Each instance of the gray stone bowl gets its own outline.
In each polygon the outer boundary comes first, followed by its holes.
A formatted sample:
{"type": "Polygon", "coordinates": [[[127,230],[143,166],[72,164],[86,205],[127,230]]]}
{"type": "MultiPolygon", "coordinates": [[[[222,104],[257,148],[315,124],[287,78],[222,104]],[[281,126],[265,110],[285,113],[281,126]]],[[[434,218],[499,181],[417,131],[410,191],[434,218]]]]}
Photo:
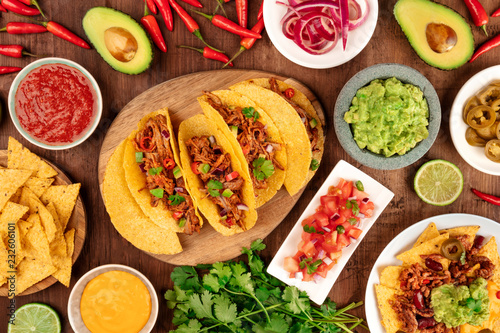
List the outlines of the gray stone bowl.
{"type": "Polygon", "coordinates": [[[376,169],[385,170],[390,170],[399,169],[412,164],[422,157],[430,148],[436,139],[440,127],[441,117],[441,109],[439,99],[435,90],[432,85],[421,73],[414,69],[405,65],[390,63],[384,63],[371,66],[359,72],[350,79],[345,85],[338,96],[335,106],[334,115],[334,126],[337,137],[341,145],[350,156],[363,165],[376,169]],[[366,149],[360,149],[354,139],[350,125],[344,119],[344,114],[349,110],[352,101],[358,89],[367,85],[373,80],[378,79],[385,79],[393,77],[405,83],[409,83],[419,87],[423,92],[429,107],[429,124],[428,126],[429,136],[404,155],[395,155],[388,157],[370,152],[366,149]]]}

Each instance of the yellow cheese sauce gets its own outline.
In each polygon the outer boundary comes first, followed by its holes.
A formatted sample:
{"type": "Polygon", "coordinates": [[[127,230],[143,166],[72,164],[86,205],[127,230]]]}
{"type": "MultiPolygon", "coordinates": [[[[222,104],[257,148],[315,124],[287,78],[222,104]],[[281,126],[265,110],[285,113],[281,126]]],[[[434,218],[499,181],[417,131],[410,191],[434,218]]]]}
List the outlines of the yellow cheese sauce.
{"type": "Polygon", "coordinates": [[[137,333],[143,328],[149,319],[151,311],[151,298],[148,290],[144,283],[137,277],[129,273],[122,271],[110,271],[102,274],[91,280],[86,286],[83,292],[80,304],[80,309],[82,318],[87,328],[93,333],[137,333]]]}
{"type": "Polygon", "coordinates": [[[476,333],[482,330],[487,328],[491,330],[495,333],[500,333],[500,299],[497,298],[496,293],[500,290],[500,286],[497,286],[493,281],[489,281],[487,286],[490,302],[490,307],[489,305],[490,312],[490,316],[488,321],[483,322],[482,326],[472,326],[467,324],[460,326],[460,333],[476,333]]]}

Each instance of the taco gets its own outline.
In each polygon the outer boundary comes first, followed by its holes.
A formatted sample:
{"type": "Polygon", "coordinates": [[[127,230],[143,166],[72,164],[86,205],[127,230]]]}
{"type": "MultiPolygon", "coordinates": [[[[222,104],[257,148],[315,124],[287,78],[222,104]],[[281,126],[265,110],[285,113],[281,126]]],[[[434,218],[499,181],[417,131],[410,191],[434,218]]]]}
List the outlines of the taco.
{"type": "Polygon", "coordinates": [[[251,100],[234,91],[222,90],[211,92],[204,92],[204,96],[197,98],[206,116],[215,122],[220,130],[226,135],[242,165],[247,165],[254,189],[256,198],[256,207],[259,207],[271,199],[281,187],[285,178],[286,160],[286,151],[278,130],[268,115],[251,100]]]}
{"type": "Polygon", "coordinates": [[[321,121],[315,109],[307,97],[297,89],[285,83],[274,78],[262,78],[244,81],[230,87],[230,89],[236,91],[252,100],[269,115],[276,125],[286,146],[287,160],[287,169],[284,184],[290,195],[294,195],[311,179],[318,168],[324,151],[324,135],[321,121]]]}
{"type": "Polygon", "coordinates": [[[168,109],[164,109],[148,114],[138,123],[138,129],[131,134],[126,142],[123,165],[128,186],[132,194],[144,213],[157,225],[169,231],[182,232],[190,235],[194,232],[199,232],[203,222],[191,197],[186,184],[184,173],[181,167],[175,137],[169,117],[168,109]]]}
{"type": "Polygon", "coordinates": [[[254,193],[248,169],[241,164],[228,140],[220,130],[205,116],[200,114],[183,121],[180,125],[178,134],[181,162],[186,175],[187,184],[191,192],[196,205],[216,231],[226,236],[245,231],[251,228],[255,225],[257,218],[254,193]]]}

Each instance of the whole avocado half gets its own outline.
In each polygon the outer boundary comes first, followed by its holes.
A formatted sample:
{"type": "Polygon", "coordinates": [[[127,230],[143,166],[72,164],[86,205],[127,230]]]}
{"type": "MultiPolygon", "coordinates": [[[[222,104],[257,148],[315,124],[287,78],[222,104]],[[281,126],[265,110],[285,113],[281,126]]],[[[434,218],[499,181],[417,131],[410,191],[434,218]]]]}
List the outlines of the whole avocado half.
{"type": "Polygon", "coordinates": [[[396,19],[411,45],[420,58],[430,65],[439,69],[448,70],[454,69],[459,67],[466,63],[471,57],[474,51],[474,40],[470,26],[461,15],[452,9],[443,5],[427,0],[399,0],[394,7],[394,14],[396,19]],[[455,31],[457,38],[457,42],[453,48],[447,52],[441,53],[435,52],[429,45],[427,41],[426,31],[427,25],[432,23],[443,24],[448,26],[455,31]]]}
{"type": "Polygon", "coordinates": [[[113,68],[118,71],[127,74],[138,74],[143,72],[150,67],[153,57],[153,48],[148,35],[139,23],[128,15],[120,11],[106,7],[94,7],[87,11],[82,23],[85,32],[88,38],[102,58],[113,68]],[[137,44],[137,51],[131,60],[127,61],[122,61],[116,58],[108,49],[105,42],[105,32],[112,28],[117,28],[128,33],[133,36],[137,44]]]}

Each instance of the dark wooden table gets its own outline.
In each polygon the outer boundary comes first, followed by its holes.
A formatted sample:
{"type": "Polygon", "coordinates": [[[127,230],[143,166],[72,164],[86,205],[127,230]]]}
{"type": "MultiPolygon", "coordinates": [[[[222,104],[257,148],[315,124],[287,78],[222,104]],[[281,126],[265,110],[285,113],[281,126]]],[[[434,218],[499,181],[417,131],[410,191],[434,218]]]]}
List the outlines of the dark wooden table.
{"type": "MultiPolygon", "coordinates": [[[[277,51],[266,36],[249,51],[240,56],[234,67],[264,70],[294,77],[306,84],[316,93],[326,112],[328,129],[324,158],[316,176],[310,183],[296,206],[276,230],[265,239],[268,248],[262,254],[268,263],[308,203],[338,160],[345,159],[376,179],[394,192],[395,196],[350,260],[329,295],[341,305],[364,299],[367,279],[374,262],[391,239],[407,227],[427,217],[450,213],[466,213],[475,214],[500,221],[500,209],[477,198],[469,191],[472,186],[488,193],[500,194],[500,178],[482,173],[472,168],[459,156],[452,143],[449,130],[449,112],[455,96],[460,88],[469,78],[482,69],[498,64],[500,49],[490,52],[472,63],[453,71],[442,71],[427,65],[415,54],[395,20],[392,12],[395,0],[380,1],[379,20],[373,38],[364,50],[353,60],[339,67],[325,70],[306,69],[290,62],[277,51]],[[438,138],[428,153],[416,163],[403,169],[392,171],[379,171],[359,165],[343,151],[333,130],[333,110],[337,95],[347,80],[359,71],[373,64],[388,62],[405,64],[418,70],[428,78],[437,90],[442,106],[442,123],[438,138]],[[416,170],[425,162],[437,158],[445,159],[454,163],[462,170],[465,180],[464,191],[455,203],[444,207],[435,207],[424,203],[415,194],[412,184],[416,170]]],[[[160,262],[134,247],[118,234],[110,222],[99,191],[97,176],[97,164],[100,147],[107,129],[117,114],[131,99],[155,85],[178,76],[199,71],[220,69],[218,62],[203,59],[199,53],[175,48],[177,44],[201,45],[197,39],[186,30],[179,18],[175,16],[175,26],[172,34],[161,24],[169,49],[167,54],[156,53],[150,69],[136,77],[113,71],[94,50],[84,50],[48,34],[18,36],[0,33],[0,44],[21,44],[33,53],[68,58],[81,64],[90,71],[100,85],[104,101],[103,116],[99,127],[89,140],[77,147],[66,151],[47,151],[27,143],[15,129],[5,109],[8,91],[15,74],[0,76],[0,94],[4,110],[0,128],[0,149],[6,149],[8,136],[14,136],[34,152],[57,164],[76,182],[82,182],[82,196],[88,212],[88,231],[83,251],[75,264],[70,289],[58,283],[41,292],[16,299],[16,307],[31,302],[42,302],[52,305],[61,315],[64,332],[71,332],[66,309],[71,288],[82,275],[96,266],[112,263],[129,265],[143,272],[153,283],[160,299],[160,312],[154,332],[166,332],[172,328],[171,313],[163,300],[163,293],[173,286],[169,276],[174,266],[160,262]]],[[[124,11],[139,20],[143,12],[142,0],[99,1],[39,0],[49,17],[69,28],[81,36],[85,36],[81,22],[86,11],[95,6],[108,6],[124,11]]],[[[239,38],[211,26],[206,20],[198,18],[202,31],[208,42],[233,54],[239,47],[239,38]]],[[[456,10],[471,22],[470,16],[462,1],[440,0],[456,10]]],[[[0,65],[24,66],[31,62],[30,58],[16,59],[0,56],[0,65]]],[[[260,1],[250,0],[249,24],[254,25],[260,1]]],[[[7,299],[0,299],[1,324],[0,333],[5,331],[7,299]]],[[[25,20],[10,13],[1,13],[0,27],[11,21],[25,20]]],[[[491,36],[500,31],[500,18],[492,19],[487,28],[491,36]]],[[[480,29],[473,27],[477,45],[487,39],[480,29]]],[[[233,1],[225,5],[230,17],[235,20],[235,6],[233,1]]],[[[216,0],[205,0],[206,12],[214,11],[216,0]]],[[[498,4],[492,1],[482,1],[490,14],[498,4]]],[[[377,310],[360,308],[354,313],[364,317],[364,312],[377,310]]]]}

